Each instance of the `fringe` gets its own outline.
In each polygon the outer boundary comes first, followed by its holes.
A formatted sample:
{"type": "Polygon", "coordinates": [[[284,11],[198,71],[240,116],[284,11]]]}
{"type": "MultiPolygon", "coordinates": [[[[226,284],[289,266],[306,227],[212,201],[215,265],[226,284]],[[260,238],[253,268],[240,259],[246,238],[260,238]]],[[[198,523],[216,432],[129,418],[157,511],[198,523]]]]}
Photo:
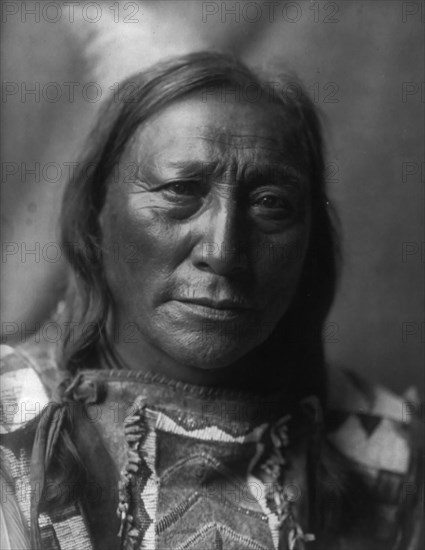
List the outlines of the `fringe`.
{"type": "Polygon", "coordinates": [[[136,546],[148,526],[137,525],[133,516],[133,499],[132,492],[134,480],[134,476],[140,472],[141,468],[145,464],[140,455],[140,448],[147,435],[147,428],[144,418],[144,414],[146,406],[143,398],[138,398],[134,405],[134,410],[133,414],[125,419],[124,426],[125,437],[128,447],[128,460],[121,474],[121,479],[119,483],[119,501],[117,514],[121,521],[120,529],[118,535],[121,539],[121,548],[128,550],[133,550],[136,546]]]}

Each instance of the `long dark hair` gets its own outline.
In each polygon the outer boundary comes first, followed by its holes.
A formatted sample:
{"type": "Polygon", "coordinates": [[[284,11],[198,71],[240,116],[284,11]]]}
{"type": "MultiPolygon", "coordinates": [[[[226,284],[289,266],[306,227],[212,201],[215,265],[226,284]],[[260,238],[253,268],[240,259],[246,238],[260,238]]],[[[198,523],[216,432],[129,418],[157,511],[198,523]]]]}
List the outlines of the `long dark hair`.
{"type": "Polygon", "coordinates": [[[291,78],[273,75],[259,76],[238,60],[224,54],[201,52],[171,59],[133,76],[122,84],[118,93],[112,96],[101,113],[89,140],[88,151],[65,190],[62,213],[62,242],[71,269],[66,301],[65,315],[68,322],[62,349],[61,366],[73,374],[81,368],[99,367],[99,354],[103,355],[103,364],[118,366],[113,347],[107,334],[107,322],[112,312],[113,301],[103,273],[101,242],[102,238],[99,219],[106,197],[107,183],[120,160],[126,145],[137,129],[156,112],[183,96],[196,91],[229,86],[240,92],[245,90],[247,99],[251,98],[253,90],[281,107],[286,134],[290,133],[297,156],[307,167],[309,174],[312,217],[310,240],[300,283],[291,307],[264,346],[270,350],[285,344],[300,365],[305,365],[299,383],[301,393],[315,393],[324,398],[325,368],[322,333],[326,317],[333,300],[337,278],[338,254],[332,211],[326,194],[325,171],[321,125],[315,106],[298,82],[291,78]]]}

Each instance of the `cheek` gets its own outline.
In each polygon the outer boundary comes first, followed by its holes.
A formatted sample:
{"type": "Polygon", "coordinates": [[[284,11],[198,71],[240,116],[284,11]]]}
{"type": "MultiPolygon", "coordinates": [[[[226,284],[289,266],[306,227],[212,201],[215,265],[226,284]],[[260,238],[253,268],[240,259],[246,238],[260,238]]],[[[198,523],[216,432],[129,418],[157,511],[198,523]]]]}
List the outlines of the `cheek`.
{"type": "Polygon", "coordinates": [[[142,201],[130,197],[127,209],[127,222],[123,230],[127,239],[131,239],[134,248],[137,252],[138,259],[140,263],[139,268],[144,269],[146,276],[155,280],[163,276],[169,276],[183,260],[190,245],[185,229],[171,220],[164,209],[153,206],[144,206],[142,201]]]}
{"type": "Polygon", "coordinates": [[[292,228],[262,243],[256,259],[254,259],[255,270],[257,274],[257,278],[265,294],[272,295],[277,292],[284,294],[290,291],[297,283],[300,277],[306,253],[308,242],[308,224],[292,228]]]}
{"type": "Polygon", "coordinates": [[[161,280],[168,277],[179,263],[184,254],[185,242],[178,227],[168,221],[163,211],[145,205],[141,198],[133,195],[124,196],[117,194],[111,196],[103,216],[103,228],[105,256],[105,268],[110,279],[118,281],[122,284],[144,288],[149,292],[153,286],[157,286],[161,280]]]}

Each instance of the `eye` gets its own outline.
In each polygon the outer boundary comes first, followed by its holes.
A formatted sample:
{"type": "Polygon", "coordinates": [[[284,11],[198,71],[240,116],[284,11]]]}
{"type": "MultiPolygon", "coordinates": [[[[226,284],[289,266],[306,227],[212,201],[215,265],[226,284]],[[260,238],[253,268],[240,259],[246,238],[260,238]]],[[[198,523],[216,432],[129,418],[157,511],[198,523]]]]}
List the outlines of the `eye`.
{"type": "Polygon", "coordinates": [[[171,182],[165,185],[162,189],[165,193],[177,196],[178,197],[191,197],[195,196],[199,194],[199,186],[196,181],[190,180],[186,181],[182,180],[171,182]]]}
{"type": "Polygon", "coordinates": [[[278,217],[281,217],[294,214],[295,206],[288,197],[284,196],[282,193],[274,192],[263,192],[255,195],[251,198],[251,205],[259,214],[263,213],[266,215],[270,215],[278,217]]]}
{"type": "Polygon", "coordinates": [[[276,195],[268,194],[255,199],[252,203],[253,206],[258,206],[267,209],[283,209],[292,208],[288,200],[282,197],[276,195]]]}
{"type": "Polygon", "coordinates": [[[250,195],[249,200],[251,215],[256,222],[266,229],[268,228],[287,227],[292,225],[301,221],[305,213],[305,202],[303,192],[298,188],[293,189],[282,187],[271,186],[258,189],[250,195]]]}

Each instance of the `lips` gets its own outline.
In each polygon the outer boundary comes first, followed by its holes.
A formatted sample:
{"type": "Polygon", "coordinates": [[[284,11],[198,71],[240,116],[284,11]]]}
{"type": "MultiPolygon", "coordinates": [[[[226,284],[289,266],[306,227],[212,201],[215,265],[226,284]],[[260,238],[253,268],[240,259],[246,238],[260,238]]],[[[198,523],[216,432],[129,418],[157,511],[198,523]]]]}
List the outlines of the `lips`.
{"type": "Polygon", "coordinates": [[[175,300],[183,303],[190,304],[196,306],[202,306],[213,309],[220,310],[236,310],[234,311],[243,310],[249,310],[253,309],[252,305],[247,302],[243,300],[229,298],[217,300],[207,297],[196,297],[190,298],[183,297],[179,298],[175,298],[175,300]]]}
{"type": "Polygon", "coordinates": [[[180,321],[186,319],[197,323],[201,323],[208,321],[223,323],[224,322],[236,322],[245,321],[251,318],[254,310],[243,306],[239,303],[232,300],[223,300],[217,301],[206,298],[189,299],[176,299],[169,302],[171,314],[180,321]]]}
{"type": "Polygon", "coordinates": [[[238,297],[223,297],[216,299],[206,296],[175,296],[169,303],[171,307],[171,311],[179,319],[190,319],[197,323],[208,321],[223,323],[224,322],[245,322],[253,316],[254,312],[254,308],[249,302],[238,297]]]}

